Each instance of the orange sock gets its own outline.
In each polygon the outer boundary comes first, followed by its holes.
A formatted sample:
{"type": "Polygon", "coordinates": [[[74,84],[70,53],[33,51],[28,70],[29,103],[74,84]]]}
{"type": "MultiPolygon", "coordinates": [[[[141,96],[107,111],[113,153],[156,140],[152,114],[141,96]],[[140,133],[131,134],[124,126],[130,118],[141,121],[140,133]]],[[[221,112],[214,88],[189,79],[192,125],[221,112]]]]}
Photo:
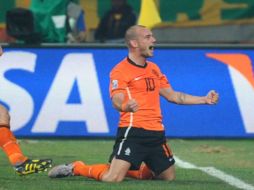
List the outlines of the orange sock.
{"type": "Polygon", "coordinates": [[[72,164],[74,164],[74,168],[73,172],[75,176],[79,176],[79,175],[98,180],[101,180],[102,175],[108,170],[109,166],[109,164],[102,164],[90,165],[86,165],[81,161],[77,161],[72,164]]]}
{"type": "Polygon", "coordinates": [[[142,180],[148,179],[152,179],[154,175],[153,175],[152,171],[148,168],[146,164],[143,164],[141,165],[139,170],[130,170],[128,171],[126,176],[129,177],[142,180]]]}
{"type": "Polygon", "coordinates": [[[10,162],[13,166],[18,165],[22,163],[26,160],[27,160],[27,157],[24,156],[21,150],[19,144],[18,146],[17,141],[13,134],[10,130],[10,129],[5,126],[0,126],[0,146],[6,154],[10,162]]]}

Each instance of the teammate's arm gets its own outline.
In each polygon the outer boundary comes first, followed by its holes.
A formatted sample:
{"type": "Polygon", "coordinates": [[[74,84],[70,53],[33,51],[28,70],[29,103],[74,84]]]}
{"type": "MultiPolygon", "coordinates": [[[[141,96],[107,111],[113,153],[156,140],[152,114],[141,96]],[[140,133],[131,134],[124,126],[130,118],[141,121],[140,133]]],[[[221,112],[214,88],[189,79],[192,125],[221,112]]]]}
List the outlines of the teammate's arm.
{"type": "Polygon", "coordinates": [[[215,104],[218,102],[219,98],[219,97],[218,93],[213,90],[209,91],[207,95],[205,96],[195,96],[181,92],[174,91],[171,87],[169,88],[161,88],[160,91],[160,95],[167,99],[169,101],[173,103],[180,104],[215,104]]]}
{"type": "Polygon", "coordinates": [[[116,108],[118,111],[123,112],[136,112],[138,109],[138,105],[135,99],[131,99],[126,102],[128,103],[124,103],[124,100],[125,98],[123,93],[117,93],[112,96],[112,103],[115,109],[116,108]]]}

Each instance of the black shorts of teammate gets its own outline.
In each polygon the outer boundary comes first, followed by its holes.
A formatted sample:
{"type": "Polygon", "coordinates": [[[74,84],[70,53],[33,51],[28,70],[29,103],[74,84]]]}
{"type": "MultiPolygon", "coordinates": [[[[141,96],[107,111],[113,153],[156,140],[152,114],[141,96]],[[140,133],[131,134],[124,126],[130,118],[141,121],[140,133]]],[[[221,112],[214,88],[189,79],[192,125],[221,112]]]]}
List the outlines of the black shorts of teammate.
{"type": "Polygon", "coordinates": [[[175,163],[172,152],[166,142],[165,131],[154,131],[146,130],[141,128],[133,127],[130,128],[126,127],[122,127],[118,129],[117,136],[113,150],[113,151],[109,159],[110,163],[114,157],[118,159],[124,160],[132,164],[130,170],[138,170],[143,161],[155,174],[157,176],[167,169],[175,163]]]}

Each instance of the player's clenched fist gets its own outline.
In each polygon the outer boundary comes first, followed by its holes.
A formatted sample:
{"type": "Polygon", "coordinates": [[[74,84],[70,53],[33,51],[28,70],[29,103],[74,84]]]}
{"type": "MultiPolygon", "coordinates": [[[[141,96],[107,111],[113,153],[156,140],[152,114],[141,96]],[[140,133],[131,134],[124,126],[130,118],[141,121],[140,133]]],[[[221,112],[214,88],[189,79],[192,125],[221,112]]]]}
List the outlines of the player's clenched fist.
{"type": "Polygon", "coordinates": [[[124,112],[136,112],[137,111],[139,106],[138,105],[138,104],[135,99],[129,99],[127,103],[123,105],[122,110],[124,112]]]}
{"type": "Polygon", "coordinates": [[[216,91],[212,90],[210,91],[209,91],[206,97],[206,103],[209,104],[217,104],[219,100],[219,95],[216,91]]]}

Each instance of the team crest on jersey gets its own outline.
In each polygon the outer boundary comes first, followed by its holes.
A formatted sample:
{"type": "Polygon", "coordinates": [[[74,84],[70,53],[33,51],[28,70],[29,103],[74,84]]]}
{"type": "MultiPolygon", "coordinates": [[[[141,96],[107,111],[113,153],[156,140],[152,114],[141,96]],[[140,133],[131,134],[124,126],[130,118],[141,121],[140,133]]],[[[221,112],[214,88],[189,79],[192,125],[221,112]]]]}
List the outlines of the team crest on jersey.
{"type": "Polygon", "coordinates": [[[117,89],[118,87],[118,80],[112,80],[112,89],[117,89]]]}

